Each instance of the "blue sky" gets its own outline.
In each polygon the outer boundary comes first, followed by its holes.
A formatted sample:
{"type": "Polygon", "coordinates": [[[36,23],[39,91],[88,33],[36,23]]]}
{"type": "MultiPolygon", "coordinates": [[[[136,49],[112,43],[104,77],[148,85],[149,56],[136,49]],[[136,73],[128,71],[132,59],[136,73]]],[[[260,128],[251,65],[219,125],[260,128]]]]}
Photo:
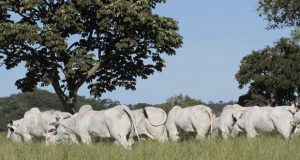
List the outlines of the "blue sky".
{"type": "MultiPolygon", "coordinates": [[[[184,39],[184,43],[181,49],[177,49],[177,56],[170,56],[165,58],[167,67],[161,72],[157,72],[147,80],[139,79],[136,87],[137,91],[127,91],[120,88],[110,93],[105,93],[102,98],[109,98],[120,101],[124,104],[129,104],[143,102],[155,104],[164,102],[168,97],[181,93],[205,101],[217,101],[221,100],[226,101],[232,100],[237,101],[239,96],[245,93],[247,89],[240,90],[236,81],[234,75],[238,70],[241,59],[253,50],[258,50],[263,48],[267,45],[271,45],[281,37],[285,37],[290,35],[290,29],[286,29],[266,30],[267,22],[258,16],[257,7],[257,0],[249,0],[245,1],[237,0],[216,0],[212,1],[206,0],[202,1],[196,0],[190,0],[186,1],[178,0],[169,0],[164,4],[160,4],[155,11],[158,14],[174,18],[179,22],[180,32],[184,39]]],[[[11,94],[19,92],[14,84],[16,80],[24,75],[25,70],[21,67],[6,71],[4,67],[0,67],[0,73],[1,77],[0,84],[0,97],[7,96],[11,94]]],[[[85,84],[79,91],[79,95],[90,97],[85,84]]],[[[52,87],[47,87],[48,90],[53,91],[52,87]]]]}

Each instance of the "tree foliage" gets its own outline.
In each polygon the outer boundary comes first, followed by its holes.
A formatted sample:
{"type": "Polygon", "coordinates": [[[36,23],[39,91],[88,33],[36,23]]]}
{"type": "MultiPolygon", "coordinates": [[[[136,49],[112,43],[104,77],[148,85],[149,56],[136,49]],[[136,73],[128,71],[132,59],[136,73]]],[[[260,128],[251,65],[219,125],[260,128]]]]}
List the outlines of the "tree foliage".
{"type": "Polygon", "coordinates": [[[300,27],[295,27],[291,32],[291,36],[293,40],[298,42],[299,44],[300,42],[300,27]]]}
{"type": "Polygon", "coordinates": [[[241,62],[239,71],[235,75],[237,80],[239,84],[239,88],[243,88],[249,85],[249,90],[247,94],[240,97],[240,103],[247,104],[263,104],[267,102],[272,106],[285,104],[289,103],[294,100],[299,95],[300,77],[300,46],[294,41],[287,38],[282,38],[277,42],[276,42],[274,47],[268,46],[262,50],[257,51],[253,51],[251,54],[244,57],[241,62]]]}
{"type": "Polygon", "coordinates": [[[166,102],[158,105],[156,105],[168,112],[170,109],[176,105],[183,107],[194,106],[192,105],[206,104],[200,100],[192,98],[186,95],[180,94],[179,95],[175,95],[168,98],[167,98],[166,102]]]}
{"type": "Polygon", "coordinates": [[[300,26],[300,5],[299,0],[259,0],[258,5],[259,3],[258,10],[261,16],[263,16],[268,22],[269,20],[269,28],[277,28],[286,26],[290,27],[291,26],[300,26]]]}
{"type": "Polygon", "coordinates": [[[162,59],[161,54],[176,55],[175,49],[180,47],[182,43],[182,38],[178,33],[179,28],[177,23],[174,19],[157,15],[152,12],[157,4],[165,2],[165,0],[98,0],[94,1],[88,0],[31,0],[6,0],[0,2],[0,60],[2,59],[7,69],[12,69],[24,61],[27,71],[26,76],[16,81],[16,86],[23,91],[32,91],[39,83],[42,86],[52,85],[65,109],[70,112],[74,112],[76,104],[76,97],[78,89],[86,82],[91,94],[96,97],[100,97],[102,93],[115,90],[117,86],[123,87],[126,89],[135,89],[136,79],[140,77],[145,79],[156,71],[161,71],[166,62],[162,59]]]}

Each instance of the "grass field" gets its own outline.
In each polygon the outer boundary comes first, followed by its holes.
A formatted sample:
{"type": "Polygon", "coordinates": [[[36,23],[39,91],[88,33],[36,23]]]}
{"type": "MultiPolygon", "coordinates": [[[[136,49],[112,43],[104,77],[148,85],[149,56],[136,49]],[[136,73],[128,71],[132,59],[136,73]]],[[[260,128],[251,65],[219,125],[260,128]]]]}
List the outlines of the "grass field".
{"type": "Polygon", "coordinates": [[[258,137],[254,139],[248,139],[244,137],[240,137],[226,140],[218,139],[209,139],[197,142],[190,140],[184,141],[180,143],[175,143],[169,142],[162,144],[154,141],[148,140],[135,144],[132,150],[126,150],[119,146],[109,143],[98,143],[91,145],[77,145],[73,144],[53,145],[47,146],[43,143],[39,142],[21,143],[15,143],[6,139],[4,132],[0,136],[0,160],[16,160],[20,159],[25,160],[77,160],[94,159],[115,160],[113,159],[130,160],[134,159],[141,160],[147,159],[160,160],[225,160],[229,159],[240,160],[284,160],[291,159],[295,160],[300,159],[300,137],[297,137],[289,141],[285,141],[282,137],[267,135],[258,137]]]}

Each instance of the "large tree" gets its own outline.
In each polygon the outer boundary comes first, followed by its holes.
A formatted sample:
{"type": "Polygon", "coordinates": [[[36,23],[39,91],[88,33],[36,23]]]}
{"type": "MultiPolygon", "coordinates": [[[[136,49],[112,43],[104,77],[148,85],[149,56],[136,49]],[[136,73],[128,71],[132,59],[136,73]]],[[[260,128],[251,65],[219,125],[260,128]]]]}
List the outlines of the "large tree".
{"type": "Polygon", "coordinates": [[[25,77],[16,81],[16,86],[23,91],[30,91],[38,85],[44,86],[52,85],[66,111],[74,113],[76,109],[76,97],[79,88],[86,82],[92,96],[99,97],[104,92],[113,90],[118,86],[128,89],[135,89],[136,81],[138,77],[145,79],[156,71],[161,71],[166,64],[160,54],[175,55],[176,53],[175,49],[181,46],[182,42],[182,38],[178,33],[178,24],[174,19],[157,15],[153,11],[157,4],[166,2],[163,0],[53,0],[5,0],[0,2],[0,59],[7,69],[11,69],[21,64],[25,64],[27,72],[25,77]]]}
{"type": "Polygon", "coordinates": [[[291,32],[291,37],[293,40],[298,42],[299,44],[300,42],[300,27],[295,27],[291,32]]]}
{"type": "Polygon", "coordinates": [[[286,26],[292,27],[296,26],[300,26],[300,4],[299,0],[259,0],[258,3],[259,3],[258,10],[260,14],[260,16],[263,16],[268,22],[269,20],[269,28],[278,28],[286,26]]]}
{"type": "Polygon", "coordinates": [[[251,105],[256,104],[262,104],[268,102],[271,106],[287,104],[293,102],[300,92],[300,46],[294,41],[287,38],[282,38],[277,42],[276,42],[274,47],[268,46],[262,50],[257,51],[253,51],[251,54],[244,57],[241,62],[239,71],[235,75],[237,80],[239,83],[239,88],[249,86],[249,90],[247,94],[240,97],[240,103],[251,105]]]}

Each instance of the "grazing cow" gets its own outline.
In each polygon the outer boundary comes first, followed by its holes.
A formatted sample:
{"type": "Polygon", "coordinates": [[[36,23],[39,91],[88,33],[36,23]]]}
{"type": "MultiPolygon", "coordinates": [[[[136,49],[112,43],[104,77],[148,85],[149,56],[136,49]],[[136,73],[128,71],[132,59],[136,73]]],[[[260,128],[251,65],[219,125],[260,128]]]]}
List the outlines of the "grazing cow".
{"type": "Polygon", "coordinates": [[[49,143],[56,143],[63,142],[69,139],[76,144],[79,141],[86,144],[90,144],[92,142],[92,138],[100,137],[101,138],[113,138],[126,149],[130,149],[132,144],[132,140],[128,138],[132,131],[136,133],[136,127],[134,117],[132,113],[128,107],[124,105],[119,105],[112,108],[99,111],[92,110],[92,107],[89,105],[82,106],[77,114],[72,116],[71,118],[59,120],[51,124],[56,127],[56,130],[51,129],[48,139],[49,143]]]}
{"type": "Polygon", "coordinates": [[[243,107],[237,104],[233,104],[235,105],[228,105],[224,107],[220,116],[215,120],[215,124],[214,126],[219,134],[220,132],[222,136],[225,139],[227,139],[229,135],[230,136],[234,137],[237,133],[238,132],[232,132],[237,130],[233,130],[233,126],[235,122],[233,120],[232,115],[239,117],[246,111],[250,109],[252,107],[243,107]]]}
{"type": "Polygon", "coordinates": [[[13,121],[11,120],[7,125],[8,130],[7,134],[7,138],[12,140],[16,142],[20,142],[22,141],[22,137],[14,132],[16,129],[17,128],[18,128],[20,124],[23,120],[23,118],[18,120],[13,121]]]}
{"type": "Polygon", "coordinates": [[[167,119],[167,115],[164,110],[160,109],[162,108],[149,107],[145,107],[141,109],[132,110],[133,115],[135,119],[137,131],[139,135],[144,135],[152,139],[155,139],[160,141],[161,142],[165,142],[167,139],[167,135],[165,125],[167,119]]]}
{"type": "Polygon", "coordinates": [[[192,132],[196,133],[196,139],[203,139],[209,132],[212,133],[213,122],[215,117],[215,116],[210,108],[203,105],[195,105],[197,106],[192,106],[184,108],[182,108],[179,106],[175,106],[169,111],[168,118],[166,124],[167,131],[170,138],[174,141],[178,141],[179,139],[179,131],[188,132],[192,132]]]}
{"type": "Polygon", "coordinates": [[[42,112],[37,108],[33,108],[26,112],[25,113],[23,119],[19,120],[17,126],[12,123],[8,125],[8,127],[12,133],[9,133],[13,136],[16,136],[23,141],[29,141],[34,137],[39,137],[46,138],[47,136],[47,131],[52,127],[49,123],[55,122],[57,118],[61,117],[62,118],[66,118],[71,116],[71,114],[69,113],[51,110],[49,111],[42,112]]]}
{"type": "Polygon", "coordinates": [[[298,136],[300,135],[300,112],[299,111],[295,113],[294,116],[294,121],[292,123],[293,126],[295,126],[295,129],[291,136],[293,137],[298,136]]]}
{"type": "Polygon", "coordinates": [[[283,136],[285,139],[289,139],[294,131],[296,127],[295,122],[296,124],[298,118],[294,116],[297,113],[298,109],[295,105],[291,105],[293,106],[286,106],[268,107],[270,106],[264,107],[259,107],[257,106],[253,107],[244,113],[241,117],[237,117],[233,115],[232,117],[235,122],[235,127],[238,128],[243,131],[246,132],[247,136],[251,138],[256,136],[261,132],[276,132],[283,136]]]}

